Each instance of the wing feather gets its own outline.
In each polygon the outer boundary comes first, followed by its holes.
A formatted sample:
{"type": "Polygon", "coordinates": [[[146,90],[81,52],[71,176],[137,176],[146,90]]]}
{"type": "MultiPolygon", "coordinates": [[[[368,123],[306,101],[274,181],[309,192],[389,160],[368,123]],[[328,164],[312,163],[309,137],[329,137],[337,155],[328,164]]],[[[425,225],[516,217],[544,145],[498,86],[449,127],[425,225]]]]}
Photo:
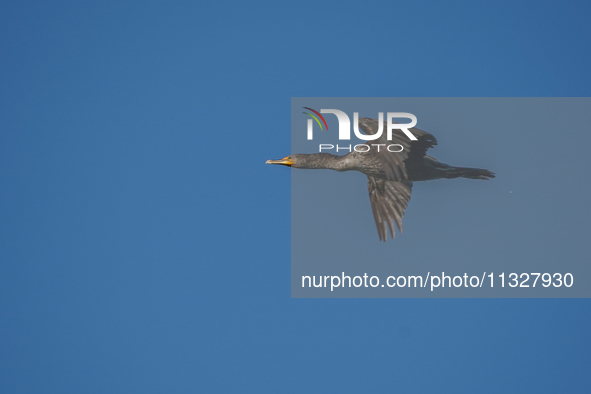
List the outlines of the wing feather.
{"type": "MultiPolygon", "coordinates": [[[[391,181],[403,181],[407,179],[406,168],[404,162],[408,159],[412,160],[421,159],[426,155],[427,150],[437,144],[435,137],[429,133],[416,128],[411,128],[410,131],[417,139],[417,141],[410,140],[405,134],[398,130],[392,133],[392,140],[387,140],[387,122],[383,122],[382,135],[377,139],[372,141],[368,141],[368,144],[386,144],[384,145],[397,144],[402,145],[404,151],[397,153],[389,152],[383,146],[376,154],[382,163],[387,179],[391,181]]],[[[367,135],[374,135],[378,132],[379,126],[379,121],[375,119],[365,118],[359,118],[359,129],[367,135]]]]}
{"type": "Polygon", "coordinates": [[[402,220],[405,210],[410,199],[412,188],[412,182],[405,181],[403,182],[396,182],[372,177],[368,177],[368,188],[371,205],[380,240],[386,242],[389,228],[392,239],[395,237],[394,222],[401,233],[403,231],[402,220]]]}

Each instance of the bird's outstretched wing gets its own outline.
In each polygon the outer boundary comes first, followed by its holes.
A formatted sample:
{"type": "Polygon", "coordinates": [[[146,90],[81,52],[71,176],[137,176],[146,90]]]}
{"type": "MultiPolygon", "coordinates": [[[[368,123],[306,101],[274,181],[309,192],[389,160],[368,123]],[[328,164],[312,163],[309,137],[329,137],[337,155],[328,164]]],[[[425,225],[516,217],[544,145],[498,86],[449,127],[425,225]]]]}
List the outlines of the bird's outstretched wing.
{"type": "MultiPolygon", "coordinates": [[[[421,160],[426,154],[427,150],[437,144],[436,138],[431,134],[416,128],[412,128],[408,130],[417,138],[417,142],[412,140],[398,129],[392,132],[392,140],[387,140],[387,122],[383,121],[383,133],[378,139],[366,142],[369,144],[383,144],[387,145],[394,144],[399,144],[403,146],[402,152],[396,153],[390,152],[383,148],[376,154],[382,163],[387,179],[393,181],[403,181],[407,179],[406,169],[404,163],[407,159],[412,160],[421,160]]],[[[373,135],[377,133],[379,128],[379,120],[368,118],[359,118],[359,129],[367,135],[373,135]]]]}
{"type": "Polygon", "coordinates": [[[368,188],[371,205],[380,240],[387,241],[387,228],[389,228],[393,240],[395,236],[394,223],[398,226],[399,231],[402,232],[402,220],[408,201],[409,203],[412,189],[412,182],[405,181],[403,182],[395,182],[368,176],[368,188]]]}

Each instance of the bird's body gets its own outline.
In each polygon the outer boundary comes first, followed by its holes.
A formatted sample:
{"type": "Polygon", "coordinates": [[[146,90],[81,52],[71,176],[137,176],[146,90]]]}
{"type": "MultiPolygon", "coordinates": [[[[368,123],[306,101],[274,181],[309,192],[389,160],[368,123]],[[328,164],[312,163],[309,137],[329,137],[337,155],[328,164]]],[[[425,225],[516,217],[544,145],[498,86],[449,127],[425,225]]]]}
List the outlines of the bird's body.
{"type": "MultiPolygon", "coordinates": [[[[303,169],[329,169],[339,171],[359,171],[368,176],[368,187],[370,200],[380,239],[384,241],[387,239],[387,226],[394,239],[394,221],[402,232],[402,218],[411,194],[412,182],[439,179],[449,179],[461,177],[486,180],[495,177],[494,173],[481,169],[450,166],[426,155],[427,150],[437,144],[435,137],[419,129],[410,129],[417,140],[413,141],[403,135],[393,135],[390,141],[384,135],[366,144],[371,148],[365,152],[354,151],[342,156],[336,156],[328,153],[306,154],[294,154],[281,160],[268,160],[269,164],[280,164],[303,169]],[[390,152],[384,147],[388,144],[397,144],[403,149],[399,152],[390,152]]],[[[379,124],[377,120],[366,118],[359,118],[359,128],[369,136],[378,133],[379,124]]]]}
{"type": "MultiPolygon", "coordinates": [[[[333,155],[328,153],[308,154],[294,154],[290,156],[292,161],[292,167],[303,169],[329,169],[341,172],[348,171],[356,171],[361,172],[370,177],[386,180],[390,180],[383,164],[378,155],[370,153],[354,152],[341,156],[333,155]]],[[[463,177],[475,179],[487,179],[494,176],[490,171],[472,168],[456,167],[445,164],[438,161],[434,158],[429,156],[424,156],[418,160],[404,160],[404,167],[406,171],[406,176],[400,180],[413,182],[440,179],[446,178],[447,179],[463,177]]]]}

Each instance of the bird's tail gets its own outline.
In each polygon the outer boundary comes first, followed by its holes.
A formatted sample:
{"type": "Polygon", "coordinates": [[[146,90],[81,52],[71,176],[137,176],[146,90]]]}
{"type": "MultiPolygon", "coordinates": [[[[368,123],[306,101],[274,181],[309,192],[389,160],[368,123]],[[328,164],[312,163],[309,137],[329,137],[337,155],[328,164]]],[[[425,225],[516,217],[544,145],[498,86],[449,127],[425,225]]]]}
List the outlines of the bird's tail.
{"type": "Polygon", "coordinates": [[[461,177],[472,179],[478,179],[487,180],[495,177],[494,173],[488,170],[484,169],[471,168],[459,167],[454,167],[450,166],[444,170],[447,179],[451,179],[461,177]]]}

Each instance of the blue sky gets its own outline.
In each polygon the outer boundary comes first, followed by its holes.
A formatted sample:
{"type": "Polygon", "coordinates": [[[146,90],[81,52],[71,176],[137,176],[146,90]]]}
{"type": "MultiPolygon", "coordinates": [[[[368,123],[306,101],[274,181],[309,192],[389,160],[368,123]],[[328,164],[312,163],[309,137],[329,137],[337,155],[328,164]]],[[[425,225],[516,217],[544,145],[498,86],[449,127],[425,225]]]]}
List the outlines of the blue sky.
{"type": "MultiPolygon", "coordinates": [[[[590,84],[588,5],[583,2],[497,2],[486,4],[471,2],[303,2],[291,3],[101,2],[96,4],[31,2],[23,1],[0,5],[0,46],[0,392],[98,392],[500,392],[589,392],[590,340],[589,300],[512,300],[290,299],[290,176],[263,164],[266,159],[283,157],[290,148],[290,98],[301,96],[422,96],[455,97],[589,96],[590,84]]],[[[583,244],[590,234],[572,232],[583,244]]],[[[549,228],[532,227],[530,237],[549,228]]],[[[573,228],[584,228],[573,215],[573,228]]]]}

